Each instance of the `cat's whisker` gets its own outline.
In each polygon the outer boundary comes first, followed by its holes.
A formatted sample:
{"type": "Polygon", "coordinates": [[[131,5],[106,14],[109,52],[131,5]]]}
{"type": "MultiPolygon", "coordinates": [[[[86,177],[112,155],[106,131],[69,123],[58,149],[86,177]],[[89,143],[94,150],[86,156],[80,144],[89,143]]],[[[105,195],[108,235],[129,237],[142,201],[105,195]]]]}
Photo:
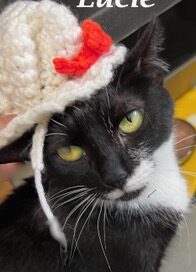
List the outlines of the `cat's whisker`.
{"type": "Polygon", "coordinates": [[[180,240],[179,238],[179,243],[181,243],[183,235],[182,232],[182,224],[181,219],[178,218],[174,210],[173,215],[174,219],[175,218],[178,230],[179,230],[179,236],[180,240]]]}
{"type": "Polygon", "coordinates": [[[194,137],[196,136],[196,133],[193,134],[188,136],[174,143],[176,145],[184,141],[194,137]]]}
{"type": "MultiPolygon", "coordinates": [[[[107,104],[109,109],[111,108],[111,104],[110,99],[108,92],[108,88],[110,87],[106,87],[105,89],[106,95],[107,104]]],[[[108,115],[108,117],[109,117],[109,116],[108,115]]]]}
{"type": "Polygon", "coordinates": [[[67,192],[65,191],[77,188],[85,188],[85,186],[81,185],[74,185],[76,186],[72,186],[61,190],[50,196],[49,200],[50,198],[50,200],[57,195],[63,192],[67,192]]]}
{"type": "Polygon", "coordinates": [[[63,193],[52,198],[50,201],[54,201],[56,199],[61,199],[74,193],[85,191],[91,191],[94,189],[83,188],[79,188],[74,190],[73,190],[63,193]]]}
{"type": "MultiPolygon", "coordinates": [[[[179,217],[177,216],[175,211],[173,211],[172,215],[175,220],[177,226],[176,233],[178,230],[178,238],[179,236],[178,241],[178,243],[181,244],[183,236],[182,230],[183,226],[182,222],[183,218],[184,217],[179,217]]],[[[182,216],[182,212],[180,215],[182,216]]]]}
{"type": "Polygon", "coordinates": [[[124,72],[126,64],[125,66],[125,63],[124,63],[121,68],[120,71],[118,79],[116,85],[116,89],[115,87],[116,93],[119,88],[120,88],[121,84],[121,78],[124,72]]]}
{"type": "MultiPolygon", "coordinates": [[[[180,234],[180,241],[182,236],[182,231],[180,227],[181,219],[176,216],[176,213],[174,209],[174,212],[171,214],[173,214],[173,218],[175,218],[176,222],[176,224],[179,228],[180,234]]],[[[184,220],[186,221],[185,217],[184,216],[182,212],[181,215],[182,218],[184,222],[184,220]]],[[[166,195],[166,193],[161,190],[160,191],[160,187],[158,191],[163,194],[166,195]]],[[[166,219],[163,223],[166,225],[167,220],[166,219]]],[[[171,187],[172,190],[177,191],[175,189],[171,187]]],[[[187,229],[188,227],[187,222],[185,222],[186,224],[187,229]]],[[[189,238],[189,242],[190,244],[190,240],[189,238]]],[[[178,190],[177,193],[179,193],[178,190]]],[[[172,226],[170,225],[169,225],[170,227],[172,226]]],[[[188,234],[187,238],[189,236],[188,234]]],[[[168,187],[168,184],[167,185],[168,187]]]]}
{"type": "Polygon", "coordinates": [[[50,201],[54,201],[55,199],[59,199],[64,196],[66,196],[75,192],[78,192],[86,190],[85,188],[79,188],[74,190],[73,190],[63,193],[62,193],[51,198],[50,201]]]}
{"type": "Polygon", "coordinates": [[[85,192],[85,193],[91,191],[91,189],[77,189],[79,190],[75,190],[71,192],[69,192],[58,197],[58,198],[53,205],[54,206],[61,201],[67,197],[71,195],[80,193],[85,192]]]}
{"type": "Polygon", "coordinates": [[[68,203],[73,201],[74,200],[82,197],[86,195],[87,194],[89,193],[87,192],[83,192],[77,195],[78,196],[73,197],[70,199],[68,199],[68,200],[61,203],[56,207],[54,208],[53,206],[53,210],[55,210],[68,203]]]}
{"type": "Polygon", "coordinates": [[[30,143],[26,146],[25,147],[21,152],[21,153],[25,153],[24,154],[28,151],[28,148],[30,150],[31,145],[32,147],[32,142],[30,143]]]}
{"type": "MultiPolygon", "coordinates": [[[[189,175],[194,177],[196,174],[196,172],[192,171],[191,171],[180,169],[179,171],[183,174],[189,175]]],[[[165,169],[165,171],[174,171],[171,169],[165,169]]]]}
{"type": "Polygon", "coordinates": [[[171,180],[168,180],[167,184],[166,182],[165,185],[170,188],[175,192],[178,194],[183,194],[184,195],[184,193],[182,193],[180,189],[172,184],[171,185],[171,180]]]}
{"type": "Polygon", "coordinates": [[[196,174],[196,171],[194,171],[182,170],[182,171],[193,174],[196,174]]]}
{"type": "MultiPolygon", "coordinates": [[[[179,195],[183,195],[184,197],[184,193],[181,192],[180,189],[177,188],[171,184],[169,180],[168,179],[168,183],[165,183],[165,187],[166,186],[171,189],[174,190],[172,191],[179,195]]],[[[160,189],[159,190],[160,192],[160,189]]]]}
{"type": "Polygon", "coordinates": [[[157,189],[155,189],[151,191],[152,192],[148,194],[147,197],[148,198],[150,198],[155,192],[156,194],[157,189]]]}
{"type": "Polygon", "coordinates": [[[193,203],[191,203],[191,208],[192,208],[196,209],[196,205],[193,203]]]}
{"type": "Polygon", "coordinates": [[[196,174],[196,171],[192,171],[181,169],[181,171],[193,174],[196,174]]]}
{"type": "Polygon", "coordinates": [[[146,111],[146,115],[153,130],[157,130],[157,128],[155,126],[148,113],[146,111]]]}
{"type": "Polygon", "coordinates": [[[78,111],[82,111],[80,108],[74,105],[71,107],[75,109],[78,111]]]}
{"type": "Polygon", "coordinates": [[[106,261],[108,267],[111,272],[112,272],[112,271],[109,261],[107,257],[106,252],[103,245],[100,231],[100,219],[103,208],[104,201],[103,199],[100,206],[100,210],[97,220],[97,232],[98,236],[102,251],[106,261]]]}
{"type": "Polygon", "coordinates": [[[49,133],[47,134],[46,134],[45,138],[49,136],[59,135],[60,136],[67,136],[67,134],[63,133],[49,133]]]}
{"type": "MultiPolygon", "coordinates": [[[[95,194],[94,193],[91,199],[90,197],[90,199],[84,207],[77,219],[77,220],[75,224],[74,231],[72,239],[70,254],[70,264],[72,260],[75,252],[75,250],[73,250],[75,238],[76,236],[76,231],[80,220],[84,214],[93,202],[94,202],[95,198],[95,194]]],[[[76,247],[77,249],[77,244],[76,247]]]]}
{"type": "Polygon", "coordinates": [[[191,263],[191,249],[190,236],[190,232],[187,221],[183,213],[180,215],[182,216],[182,220],[183,220],[187,235],[187,243],[188,257],[191,263]]]}
{"type": "MultiPolygon", "coordinates": [[[[175,192],[180,195],[184,195],[184,193],[182,193],[180,189],[177,189],[179,188],[173,185],[172,184],[172,180],[170,179],[167,178],[169,177],[164,176],[165,178],[165,186],[169,187],[170,188],[175,192]]],[[[174,171],[171,169],[165,169],[165,171],[174,171]]],[[[160,191],[160,189],[157,190],[160,191]]],[[[162,178],[162,175],[161,176],[162,178]]]]}
{"type": "Polygon", "coordinates": [[[196,147],[196,145],[189,145],[191,146],[187,146],[176,150],[176,152],[178,152],[182,150],[188,149],[194,147],[196,147]]]}
{"type": "Polygon", "coordinates": [[[94,200],[92,201],[95,201],[94,205],[93,205],[91,210],[84,223],[82,227],[75,243],[75,248],[74,248],[72,256],[74,256],[75,252],[76,249],[80,238],[82,234],[84,228],[88,221],[89,221],[92,214],[99,201],[99,200],[96,196],[95,194],[94,196],[94,200]]]}
{"type": "Polygon", "coordinates": [[[107,207],[106,202],[104,202],[104,208],[103,223],[103,234],[104,246],[105,252],[106,250],[106,221],[107,207]]]}
{"type": "Polygon", "coordinates": [[[196,177],[196,175],[188,173],[181,172],[183,173],[183,174],[188,176],[195,177],[196,177]]]}
{"type": "Polygon", "coordinates": [[[66,128],[66,126],[61,123],[57,121],[52,118],[51,121],[58,125],[63,127],[66,128]]]}
{"type": "Polygon", "coordinates": [[[186,175],[193,176],[191,177],[196,177],[196,172],[193,172],[184,170],[180,170],[180,172],[186,175]]]}
{"type": "Polygon", "coordinates": [[[88,195],[82,202],[81,202],[71,210],[71,211],[66,218],[64,224],[63,225],[63,229],[64,229],[69,219],[74,213],[79,208],[93,196],[93,194],[88,195]]]}

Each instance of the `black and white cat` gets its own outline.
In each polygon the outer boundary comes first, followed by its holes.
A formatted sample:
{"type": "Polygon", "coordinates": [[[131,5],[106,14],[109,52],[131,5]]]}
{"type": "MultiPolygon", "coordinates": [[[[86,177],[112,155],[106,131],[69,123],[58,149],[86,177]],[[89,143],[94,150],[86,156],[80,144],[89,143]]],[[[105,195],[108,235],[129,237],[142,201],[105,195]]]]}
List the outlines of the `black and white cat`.
{"type": "MultiPolygon", "coordinates": [[[[179,172],[174,152],[172,132],[172,123],[173,105],[169,95],[162,86],[164,64],[156,57],[160,48],[161,30],[157,23],[152,23],[146,29],[135,46],[130,52],[125,63],[116,71],[114,79],[107,88],[102,89],[88,101],[78,102],[66,108],[63,114],[54,115],[50,122],[44,150],[45,162],[45,171],[43,175],[44,184],[49,202],[64,229],[68,242],[68,249],[66,253],[51,236],[49,232],[45,217],[41,210],[32,180],[17,190],[0,208],[0,272],[7,272],[93,272],[104,272],[108,271],[117,272],[155,272],[159,271],[164,252],[175,233],[183,214],[188,205],[188,196],[185,183],[179,172]]],[[[27,160],[31,131],[16,142],[0,151],[1,163],[27,160]]]]}

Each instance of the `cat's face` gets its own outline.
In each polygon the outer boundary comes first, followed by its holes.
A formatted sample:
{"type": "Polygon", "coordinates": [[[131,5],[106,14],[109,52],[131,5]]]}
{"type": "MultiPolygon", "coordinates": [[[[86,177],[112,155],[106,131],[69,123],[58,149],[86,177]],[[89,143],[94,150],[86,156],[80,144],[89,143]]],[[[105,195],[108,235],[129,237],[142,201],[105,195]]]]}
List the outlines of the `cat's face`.
{"type": "Polygon", "coordinates": [[[50,123],[47,138],[46,137],[45,159],[48,176],[55,182],[55,186],[60,190],[69,187],[82,185],[86,188],[93,188],[93,192],[99,194],[103,198],[115,200],[116,199],[129,200],[139,195],[148,186],[149,178],[152,174],[156,166],[156,162],[153,157],[154,152],[170,137],[172,124],[172,103],[167,93],[161,87],[152,87],[143,79],[142,81],[129,86],[120,85],[116,86],[110,85],[109,87],[102,90],[94,97],[88,101],[77,103],[71,107],[67,108],[63,114],[54,116],[50,123]],[[139,171],[140,177],[136,177],[139,171]]]}
{"type": "Polygon", "coordinates": [[[150,36],[147,31],[140,42],[127,58],[126,63],[116,71],[114,79],[107,87],[101,90],[93,97],[87,101],[77,103],[67,108],[63,114],[54,115],[50,123],[45,145],[45,160],[46,170],[45,177],[50,184],[48,192],[50,196],[62,192],[59,204],[74,201],[88,201],[95,198],[120,208],[145,209],[160,206],[183,209],[187,202],[186,190],[178,169],[175,158],[172,137],[172,123],[173,105],[169,95],[163,88],[160,80],[162,69],[160,63],[156,58],[157,51],[152,51],[153,36],[158,34],[151,31],[150,36]]]}

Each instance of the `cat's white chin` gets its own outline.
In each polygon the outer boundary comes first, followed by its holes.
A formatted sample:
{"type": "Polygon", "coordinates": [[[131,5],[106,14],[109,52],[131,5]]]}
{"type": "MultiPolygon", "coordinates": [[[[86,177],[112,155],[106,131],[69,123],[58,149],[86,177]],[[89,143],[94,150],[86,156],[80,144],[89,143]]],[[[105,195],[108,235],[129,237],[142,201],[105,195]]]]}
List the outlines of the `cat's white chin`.
{"type": "Polygon", "coordinates": [[[123,191],[119,189],[116,189],[111,191],[105,195],[105,199],[112,200],[120,199],[124,194],[124,192],[123,191]]]}
{"type": "Polygon", "coordinates": [[[177,211],[181,212],[185,212],[188,208],[189,202],[189,198],[186,183],[180,172],[176,159],[174,151],[173,137],[171,136],[168,140],[161,145],[154,153],[150,159],[143,159],[139,165],[135,170],[133,175],[128,179],[123,191],[117,190],[112,191],[107,195],[107,199],[111,201],[115,201],[115,203],[120,209],[127,208],[134,210],[141,210],[145,211],[160,208],[168,208],[177,211]],[[135,197],[127,201],[122,201],[119,199],[123,199],[123,195],[128,193],[129,194],[133,192],[139,191],[141,188],[141,192],[135,197]]]}

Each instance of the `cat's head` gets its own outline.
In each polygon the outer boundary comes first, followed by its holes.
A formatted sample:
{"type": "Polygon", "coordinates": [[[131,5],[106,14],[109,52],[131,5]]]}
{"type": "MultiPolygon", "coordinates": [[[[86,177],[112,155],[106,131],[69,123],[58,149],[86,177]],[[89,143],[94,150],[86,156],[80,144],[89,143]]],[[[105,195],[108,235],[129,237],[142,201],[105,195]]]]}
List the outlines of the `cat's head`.
{"type": "Polygon", "coordinates": [[[173,103],[169,95],[162,85],[165,65],[158,57],[162,39],[161,29],[158,24],[154,22],[148,26],[139,39],[134,48],[130,51],[124,64],[118,68],[111,83],[87,101],[78,102],[66,108],[64,113],[54,115],[49,124],[44,151],[45,172],[43,174],[43,178],[49,198],[53,197],[50,203],[57,205],[62,211],[68,204],[80,205],[79,203],[89,205],[95,202],[99,203],[106,203],[120,208],[130,208],[137,211],[154,208],[161,206],[181,210],[185,209],[187,202],[187,195],[185,186],[177,165],[173,147],[172,132],[173,103]]]}
{"type": "Polygon", "coordinates": [[[57,206],[65,205],[72,202],[77,204],[83,201],[87,205],[97,199],[99,203],[107,203],[121,208],[146,209],[159,206],[183,209],[187,202],[186,189],[178,169],[174,153],[172,134],[173,103],[168,93],[162,86],[164,72],[166,65],[158,57],[162,40],[162,32],[158,23],[154,22],[147,27],[134,48],[130,51],[124,64],[116,71],[113,81],[105,88],[101,90],[88,101],[78,102],[66,109],[63,114],[54,115],[50,123],[45,145],[45,161],[46,171],[45,175],[47,182],[50,182],[49,196],[56,194],[54,198],[58,202],[57,206]],[[59,195],[62,199],[58,200],[59,195]]]}

